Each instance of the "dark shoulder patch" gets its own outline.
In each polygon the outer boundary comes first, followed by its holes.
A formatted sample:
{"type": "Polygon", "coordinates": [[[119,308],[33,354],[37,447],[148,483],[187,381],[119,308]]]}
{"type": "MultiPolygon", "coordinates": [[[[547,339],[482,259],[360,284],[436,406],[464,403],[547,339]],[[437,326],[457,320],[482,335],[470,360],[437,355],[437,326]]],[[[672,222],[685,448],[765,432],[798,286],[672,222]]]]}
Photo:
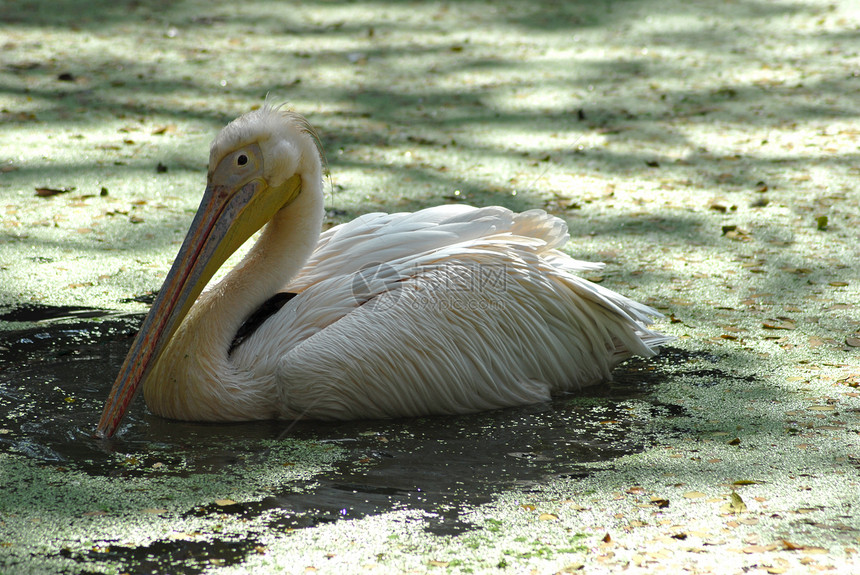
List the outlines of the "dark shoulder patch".
{"type": "Polygon", "coordinates": [[[287,292],[281,292],[275,294],[267,300],[245,320],[238,330],[232,341],[227,355],[231,355],[235,349],[243,343],[271,316],[276,313],[289,301],[298,294],[287,292]]]}

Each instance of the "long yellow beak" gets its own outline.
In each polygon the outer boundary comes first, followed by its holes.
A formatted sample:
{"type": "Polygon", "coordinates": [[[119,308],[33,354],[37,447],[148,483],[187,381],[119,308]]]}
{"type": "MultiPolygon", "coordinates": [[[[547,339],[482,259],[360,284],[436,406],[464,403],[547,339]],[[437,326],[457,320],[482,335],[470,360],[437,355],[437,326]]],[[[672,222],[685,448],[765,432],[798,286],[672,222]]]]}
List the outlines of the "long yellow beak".
{"type": "Polygon", "coordinates": [[[96,430],[96,437],[110,438],[116,431],[132,400],[174,333],[205,286],[227,258],[268,221],[280,209],[293,201],[301,190],[301,176],[295,175],[276,189],[268,187],[262,179],[255,179],[235,189],[213,184],[208,185],[189,231],[165,280],[129,351],[108,397],[96,430]]]}

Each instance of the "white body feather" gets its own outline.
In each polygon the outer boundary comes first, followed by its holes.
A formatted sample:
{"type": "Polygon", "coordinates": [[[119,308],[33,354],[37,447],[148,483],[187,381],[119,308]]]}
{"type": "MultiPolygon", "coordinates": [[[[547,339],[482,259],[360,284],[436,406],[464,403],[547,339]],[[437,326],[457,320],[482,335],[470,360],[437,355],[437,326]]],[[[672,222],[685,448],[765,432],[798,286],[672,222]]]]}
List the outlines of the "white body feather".
{"type": "Polygon", "coordinates": [[[555,249],[568,239],[564,222],[539,210],[516,215],[502,208],[475,209],[463,206],[444,206],[410,214],[372,214],[326,233],[308,265],[286,289],[301,292],[259,330],[257,345],[237,349],[235,363],[249,369],[259,368],[259,354],[276,359],[264,368],[274,370],[282,417],[345,418],[409,416],[431,413],[462,413],[544,401],[555,392],[574,390],[607,380],[614,365],[633,354],[650,356],[661,337],[642,328],[654,311],[572,274],[603,266],[574,260],[555,249]],[[355,284],[374,287],[369,300],[353,293],[355,284]],[[354,275],[362,269],[373,279],[354,275]]]}
{"type": "MultiPolygon", "coordinates": [[[[576,272],[601,269],[603,265],[575,260],[558,250],[568,239],[566,223],[537,209],[520,214],[498,207],[441,206],[412,213],[366,215],[322,233],[317,242],[296,248],[297,225],[319,229],[322,209],[318,155],[313,174],[302,174],[306,187],[296,204],[278,214],[244,261],[213,288],[201,295],[144,385],[148,403],[155,413],[184,419],[235,420],[270,418],[348,419],[462,413],[544,401],[554,393],[580,389],[610,379],[613,366],[632,355],[649,356],[668,338],[646,328],[657,311],[579,277],[576,272]],[[229,355],[230,343],[242,321],[276,290],[298,293],[229,355]]],[[[299,153],[311,154],[312,142],[303,142],[299,153]]]]}

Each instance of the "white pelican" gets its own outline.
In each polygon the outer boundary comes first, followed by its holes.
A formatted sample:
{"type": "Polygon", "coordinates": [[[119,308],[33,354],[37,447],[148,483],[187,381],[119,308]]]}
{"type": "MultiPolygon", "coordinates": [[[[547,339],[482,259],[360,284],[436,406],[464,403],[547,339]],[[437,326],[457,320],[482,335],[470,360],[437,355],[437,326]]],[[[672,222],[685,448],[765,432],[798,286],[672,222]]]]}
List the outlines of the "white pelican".
{"type": "Polygon", "coordinates": [[[668,338],[647,328],[657,311],[579,277],[574,272],[600,269],[603,265],[575,260],[558,250],[569,239],[565,222],[538,209],[518,214],[501,207],[438,206],[413,213],[371,213],[321,233],[324,215],[321,155],[313,129],[301,115],[268,105],[235,119],[218,134],[211,147],[207,186],[192,225],[112,388],[96,432],[103,437],[113,435],[141,382],[149,409],[162,417],[203,421],[241,421],[273,418],[346,419],[465,413],[544,401],[556,392],[575,390],[607,380],[614,365],[632,355],[651,356],[668,338]],[[209,290],[203,288],[228,257],[265,224],[265,230],[241,262],[209,290]],[[280,298],[281,307],[268,305],[273,314],[255,313],[274,295],[287,292],[296,296],[280,298]],[[252,331],[246,321],[252,316],[260,325],[252,331]]]}

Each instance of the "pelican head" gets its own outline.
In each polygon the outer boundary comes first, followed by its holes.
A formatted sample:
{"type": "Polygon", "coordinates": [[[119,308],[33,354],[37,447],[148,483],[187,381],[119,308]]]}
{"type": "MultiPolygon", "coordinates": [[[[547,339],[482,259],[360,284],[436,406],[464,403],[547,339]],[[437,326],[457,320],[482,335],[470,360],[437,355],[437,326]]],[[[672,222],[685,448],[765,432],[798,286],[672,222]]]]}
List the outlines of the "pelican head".
{"type": "Polygon", "coordinates": [[[303,191],[303,178],[319,178],[320,155],[314,149],[312,154],[302,147],[316,143],[313,130],[303,118],[297,114],[267,105],[233,120],[218,134],[211,146],[207,183],[200,205],[177,256],[126,358],[109,395],[96,431],[97,436],[106,437],[113,435],[134,396],[204,287],[228,257],[281,210],[293,203],[303,191]]]}

